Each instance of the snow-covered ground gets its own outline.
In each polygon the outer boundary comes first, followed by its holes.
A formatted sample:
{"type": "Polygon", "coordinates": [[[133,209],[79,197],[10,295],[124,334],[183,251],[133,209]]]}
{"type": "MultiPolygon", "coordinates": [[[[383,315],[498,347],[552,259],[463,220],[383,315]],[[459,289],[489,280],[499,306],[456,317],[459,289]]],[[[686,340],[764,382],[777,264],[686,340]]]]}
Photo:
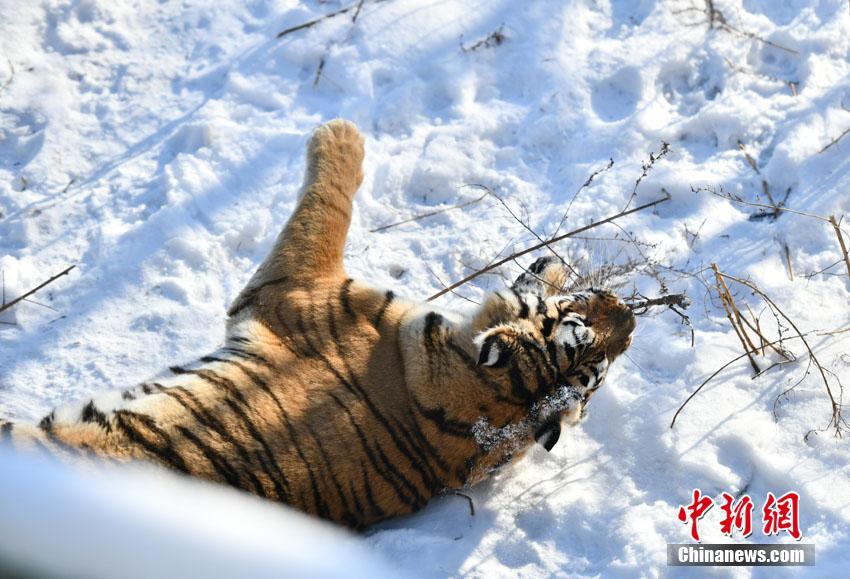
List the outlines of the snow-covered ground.
{"type": "MultiPolygon", "coordinates": [[[[136,383],[162,368],[213,350],[222,339],[225,310],[264,255],[294,205],[308,134],[321,122],[341,115],[356,122],[367,137],[366,179],[357,199],[347,258],[349,273],[413,298],[424,298],[498,257],[530,245],[535,240],[494,198],[375,233],[380,226],[480,197],[474,183],[488,186],[540,235],[553,234],[579,185],[611,159],[615,162],[574,199],[562,232],[617,212],[627,203],[643,165],[667,141],[671,148],[640,183],[633,206],[671,193],[671,201],[557,247],[584,268],[648,258],[658,267],[642,266],[620,278],[650,297],[668,291],[688,293],[695,340],[672,312],[641,318],[630,354],[615,365],[580,427],[566,431],[551,454],[539,449],[470,493],[477,511],[473,518],[463,497],[437,499],[418,515],[384,524],[356,541],[359,549],[415,576],[622,576],[697,575],[666,566],[666,543],[688,542],[688,529],[675,516],[696,486],[712,497],[747,490],[759,509],[766,493],[800,492],[803,542],[817,545],[816,568],[708,568],[713,576],[764,577],[782,573],[834,578],[850,567],[850,446],[827,430],[803,437],[830,421],[829,403],[819,375],[813,370],[773,414],[775,398],[807,372],[802,344],[787,342],[800,361],[770,370],[755,380],[745,359],[718,376],[686,407],[671,431],[670,418],[690,391],[742,350],[722,310],[697,274],[715,260],[724,272],[754,280],[808,336],[837,394],[840,380],[850,387],[850,332],[830,333],[850,326],[850,282],[840,262],[822,275],[804,277],[840,260],[836,237],[827,223],[789,213],[776,220],[748,220],[756,210],[693,188],[712,187],[763,204],[762,184],[796,211],[850,217],[850,135],[822,150],[850,126],[850,13],[846,0],[714,0],[723,17],[710,30],[703,0],[585,0],[517,2],[512,0],[366,0],[353,23],[354,10],[277,39],[277,32],[347,6],[334,0],[0,1],[0,267],[7,301],[72,264],[78,267],[0,319],[0,415],[35,420],[57,403],[136,383]]],[[[78,490],[84,475],[5,455],[0,458],[0,487],[23,494],[19,503],[4,492],[0,518],[60,528],[67,519],[28,517],[25,512],[64,503],[58,482],[69,480],[67,500],[88,500],[97,515],[113,512],[78,490]]],[[[115,511],[102,547],[139,535],[132,522],[132,492],[123,499],[114,482],[91,476],[115,511]]],[[[515,266],[478,279],[436,303],[464,310],[519,271],[515,266]]],[[[199,498],[248,517],[261,511],[222,490],[199,498]]],[[[270,504],[266,528],[301,533],[301,519],[270,504]]],[[[181,505],[192,494],[168,481],[151,485],[162,504],[181,505]]],[[[205,536],[179,512],[170,523],[190,536],[185,547],[203,553],[205,536]]],[[[702,522],[703,540],[722,541],[717,507],[702,522]]],[[[735,297],[759,313],[764,304],[737,285],[735,297]]],[[[268,557],[257,566],[304,562],[274,556],[275,542],[267,541],[268,557]]],[[[340,538],[330,533],[324,557],[335,558],[340,538]]],[[[61,544],[45,540],[44,556],[62,556],[61,544]]],[[[3,524],[0,551],[15,547],[3,524]]],[[[761,324],[775,337],[773,317],[766,311],[761,324]]],[[[218,535],[209,541],[218,552],[229,544],[218,535]]],[[[757,531],[747,542],[773,541],[757,531]]]]}

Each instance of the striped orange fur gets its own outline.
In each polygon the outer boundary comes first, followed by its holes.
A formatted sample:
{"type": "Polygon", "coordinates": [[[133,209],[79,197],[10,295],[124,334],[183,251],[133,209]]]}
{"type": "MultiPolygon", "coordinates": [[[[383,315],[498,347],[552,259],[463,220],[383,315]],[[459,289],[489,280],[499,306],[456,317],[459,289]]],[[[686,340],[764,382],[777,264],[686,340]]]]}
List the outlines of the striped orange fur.
{"type": "Polygon", "coordinates": [[[605,376],[608,365],[628,347],[635,324],[631,311],[612,293],[593,289],[564,296],[565,271],[556,259],[540,259],[510,288],[492,294],[471,318],[404,299],[347,277],[342,262],[354,194],[362,181],[363,141],[353,123],[337,120],[318,128],[310,143],[305,181],[300,202],[271,252],[230,309],[225,346],[191,364],[172,367],[170,377],[53,410],[37,426],[0,421],[0,439],[23,449],[42,450],[78,461],[98,457],[120,461],[147,460],[186,474],[222,483],[355,528],[420,509],[437,493],[476,483],[498,467],[522,455],[536,439],[549,448],[556,442],[562,421],[575,421],[605,376]]]}

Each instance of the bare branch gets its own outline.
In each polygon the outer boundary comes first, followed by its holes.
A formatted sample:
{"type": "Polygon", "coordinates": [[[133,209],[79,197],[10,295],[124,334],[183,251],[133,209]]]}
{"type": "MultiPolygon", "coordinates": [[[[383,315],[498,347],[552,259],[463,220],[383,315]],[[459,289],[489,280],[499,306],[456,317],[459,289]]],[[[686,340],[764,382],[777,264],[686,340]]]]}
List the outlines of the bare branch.
{"type": "Polygon", "coordinates": [[[692,303],[689,297],[683,293],[678,294],[670,294],[656,298],[647,298],[626,303],[629,308],[635,311],[635,315],[640,315],[646,311],[650,306],[676,306],[687,309],[692,303]]]}
{"type": "Polygon", "coordinates": [[[0,313],[1,313],[11,308],[18,303],[25,300],[57,279],[67,274],[77,266],[73,265],[53,276],[44,282],[20,296],[0,306],[0,313]]]}
{"type": "Polygon", "coordinates": [[[322,74],[326,61],[324,54],[320,60],[316,71],[314,80],[312,86],[315,89],[320,81],[322,74]]]}
{"type": "Polygon", "coordinates": [[[424,264],[426,268],[445,290],[445,291],[449,291],[456,296],[464,300],[476,305],[480,305],[480,303],[473,299],[463,295],[455,291],[451,288],[448,288],[445,283],[435,271],[427,264],[424,264]]]}
{"type": "Polygon", "coordinates": [[[477,198],[460,203],[453,206],[423,213],[407,219],[386,225],[370,230],[371,233],[379,232],[401,225],[419,220],[453,210],[463,208],[481,201],[490,193],[488,189],[484,194],[477,198]]]}
{"type": "Polygon", "coordinates": [[[431,301],[460,286],[465,284],[481,275],[498,267],[510,261],[553,243],[560,241],[604,224],[612,222],[622,217],[648,208],[670,200],[671,196],[668,194],[664,197],[642,205],[630,210],[621,212],[572,231],[552,238],[546,241],[534,245],[524,250],[517,252],[490,265],[474,273],[451,285],[447,288],[429,297],[426,301],[431,301]]]}

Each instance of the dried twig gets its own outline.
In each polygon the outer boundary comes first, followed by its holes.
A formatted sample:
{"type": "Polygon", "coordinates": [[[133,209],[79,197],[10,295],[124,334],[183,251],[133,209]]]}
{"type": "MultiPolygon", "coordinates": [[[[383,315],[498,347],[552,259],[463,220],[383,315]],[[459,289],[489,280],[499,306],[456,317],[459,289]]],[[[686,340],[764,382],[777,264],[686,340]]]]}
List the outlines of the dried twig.
{"type": "Polygon", "coordinates": [[[746,280],[718,271],[720,276],[749,288],[767,302],[769,306],[791,326],[803,343],[809,355],[810,360],[818,370],[829,398],[831,406],[831,419],[829,425],[834,428],[837,436],[842,436],[842,424],[846,424],[843,419],[841,411],[841,406],[834,396],[824,368],[806,339],[792,319],[786,315],[782,309],[764,292],[752,283],[746,280]]]}
{"type": "MultiPolygon", "coordinates": [[[[278,39],[297,31],[310,28],[321,22],[349,12],[356,9],[356,13],[353,20],[355,22],[364,2],[362,1],[349,5],[338,10],[324,15],[320,17],[286,29],[280,32],[276,36],[278,39]]],[[[386,0],[371,0],[376,3],[381,2],[386,0]]]]}
{"type": "Polygon", "coordinates": [[[689,297],[683,293],[678,294],[670,294],[654,298],[648,298],[627,302],[626,305],[637,315],[641,315],[647,311],[650,306],[676,306],[687,309],[692,303],[689,297]]]}
{"type": "Polygon", "coordinates": [[[386,225],[370,230],[371,233],[383,231],[394,227],[419,220],[453,210],[463,208],[481,201],[490,194],[488,189],[483,195],[477,198],[457,204],[453,206],[423,213],[407,219],[386,225]]]}
{"type": "Polygon", "coordinates": [[[832,273],[827,271],[836,266],[844,263],[844,259],[840,259],[820,270],[804,274],[801,276],[807,279],[810,279],[819,275],[842,275],[844,274],[832,273]]]}
{"type": "Polygon", "coordinates": [[[718,26],[721,28],[729,32],[745,37],[749,38],[789,53],[799,55],[799,51],[779,44],[764,38],[752,32],[740,29],[733,26],[724,21],[718,26]]]}
{"type": "Polygon", "coordinates": [[[502,24],[499,28],[491,33],[486,37],[476,42],[468,47],[464,46],[463,41],[463,37],[461,34],[460,45],[462,52],[470,52],[478,50],[482,48],[488,48],[501,45],[507,38],[503,32],[504,26],[502,24]]]}
{"type": "MultiPolygon", "coordinates": [[[[704,191],[721,198],[743,205],[761,208],[771,209],[813,218],[826,223],[831,223],[828,218],[816,214],[788,208],[784,205],[784,201],[775,206],[768,205],[756,202],[747,201],[738,196],[726,191],[721,187],[719,192],[711,187],[701,187],[697,188],[691,187],[692,192],[697,193],[704,191]]],[[[845,235],[850,235],[846,230],[840,228],[845,235]]]]}
{"type": "Polygon", "coordinates": [[[312,87],[316,88],[321,78],[322,74],[325,64],[326,60],[324,54],[320,60],[318,65],[312,87]]]}
{"type": "Polygon", "coordinates": [[[73,265],[53,276],[44,282],[20,296],[0,306],[0,313],[1,313],[9,309],[18,303],[25,300],[57,279],[67,274],[77,266],[73,265]]]}
{"type": "Polygon", "coordinates": [[[762,332],[759,320],[751,310],[750,311],[749,305],[745,305],[747,309],[754,321],[752,323],[736,309],[739,324],[743,323],[759,338],[761,345],[761,355],[764,355],[764,351],[765,347],[769,347],[778,355],[788,361],[795,359],[791,354],[780,345],[779,347],[773,346],[768,346],[769,341],[762,332]]]}
{"type": "Polygon", "coordinates": [[[739,150],[743,153],[746,160],[751,167],[755,172],[755,173],[760,175],[760,171],[757,166],[757,164],[753,157],[747,152],[745,146],[742,141],[738,140],[737,143],[739,150]]]}
{"type": "Polygon", "coordinates": [[[835,233],[838,239],[838,241],[845,264],[848,272],[848,276],[850,276],[850,256],[848,256],[848,250],[843,237],[839,224],[834,215],[830,215],[829,221],[833,227],[835,233]]]}
{"type": "Polygon", "coordinates": [[[798,51],[781,45],[766,39],[754,33],[744,30],[738,28],[729,24],[722,12],[714,6],[713,0],[705,0],[706,8],[700,11],[707,15],[710,29],[718,28],[737,35],[755,40],[778,49],[794,54],[799,54],[798,51]]]}
{"type": "Polygon", "coordinates": [[[714,6],[713,0],[705,0],[706,7],[705,10],[708,16],[709,29],[713,29],[716,20],[723,20],[722,14],[718,12],[714,6]]]}
{"type": "Polygon", "coordinates": [[[670,146],[669,143],[662,141],[661,148],[659,153],[650,152],[649,161],[642,164],[642,173],[636,180],[630,196],[622,211],[624,211],[628,208],[633,200],[636,196],[638,187],[642,181],[647,176],[654,166],[656,162],[668,154],[670,150],[670,146]]]}
{"type": "MultiPolygon", "coordinates": [[[[469,186],[481,188],[494,197],[511,216],[516,221],[521,225],[541,243],[546,243],[544,239],[526,222],[522,220],[500,196],[485,185],[477,184],[470,184],[469,186]]],[[[551,246],[547,245],[546,248],[551,252],[553,256],[557,258],[571,274],[580,277],[573,267],[559,254],[551,246]]]]}
{"type": "MultiPolygon", "coordinates": [[[[715,377],[734,363],[754,354],[758,350],[754,349],[755,350],[747,351],[724,364],[714,372],[699,385],[678,408],[673,417],[670,424],[670,428],[673,428],[679,415],[687,404],[715,377]]],[[[776,340],[764,345],[767,346],[779,344],[784,339],[804,339],[803,336],[812,333],[810,332],[803,335],[787,337],[782,339],[776,340]]]]}
{"type": "Polygon", "coordinates": [[[823,153],[831,147],[835,145],[844,137],[850,133],[850,126],[839,135],[818,151],[818,155],[819,154],[823,153]]]}
{"type": "Polygon", "coordinates": [[[352,23],[356,22],[359,16],[363,6],[365,0],[360,0],[358,4],[357,5],[354,15],[352,17],[352,23]]]}
{"type": "Polygon", "coordinates": [[[789,246],[787,242],[783,242],[783,249],[785,261],[786,263],[787,273],[790,281],[794,281],[794,271],[793,271],[789,246]]]}
{"type": "Polygon", "coordinates": [[[541,243],[536,244],[532,246],[493,263],[484,268],[479,270],[433,295],[426,301],[431,301],[460,286],[465,284],[481,275],[517,258],[553,243],[560,241],[604,224],[612,222],[622,217],[648,208],[670,200],[671,196],[668,194],[664,197],[642,205],[630,210],[621,212],[572,231],[552,238],[541,243]]]}
{"type": "Polygon", "coordinates": [[[691,340],[691,347],[694,347],[695,341],[695,333],[689,316],[678,308],[687,309],[692,303],[689,297],[685,293],[664,295],[657,298],[647,298],[638,294],[639,299],[625,299],[625,303],[633,312],[635,316],[641,316],[647,314],[650,307],[657,306],[666,306],[667,310],[671,311],[680,317],[683,325],[687,326],[690,332],[691,340]]]}
{"type": "MultiPolygon", "coordinates": [[[[788,85],[788,86],[795,87],[797,83],[789,81],[767,74],[746,68],[746,67],[739,65],[735,63],[727,57],[723,57],[726,63],[732,70],[771,82],[788,85]]],[[[796,96],[796,89],[792,89],[792,96],[796,96]]]]}
{"type": "Polygon", "coordinates": [[[561,220],[552,235],[552,237],[556,236],[566,221],[570,210],[574,202],[582,190],[583,190],[589,186],[597,176],[609,170],[613,166],[614,162],[613,158],[610,158],[608,164],[594,171],[576,191],[570,201],[561,220]]]}
{"type": "MultiPolygon", "coordinates": [[[[712,262],[711,267],[715,275],[716,290],[728,319],[738,338],[745,352],[755,352],[759,350],[757,349],[750,339],[740,319],[741,317],[733,298],[716,264],[712,262]]],[[[761,370],[754,358],[750,353],[747,357],[755,373],[759,374],[761,370]]]]}
{"type": "MultiPolygon", "coordinates": [[[[779,206],[771,194],[769,185],[766,179],[762,178],[761,183],[763,192],[773,209],[773,212],[766,215],[776,220],[781,214],[779,210],[779,206]]],[[[761,177],[761,173],[754,158],[748,153],[743,143],[738,139],[738,145],[739,149],[744,155],[747,162],[756,174],[761,177]]]]}
{"type": "Polygon", "coordinates": [[[427,264],[424,264],[426,268],[431,274],[439,283],[442,287],[449,291],[454,295],[475,305],[480,305],[480,303],[473,299],[463,295],[457,292],[452,288],[448,288],[446,284],[436,272],[427,264]]]}

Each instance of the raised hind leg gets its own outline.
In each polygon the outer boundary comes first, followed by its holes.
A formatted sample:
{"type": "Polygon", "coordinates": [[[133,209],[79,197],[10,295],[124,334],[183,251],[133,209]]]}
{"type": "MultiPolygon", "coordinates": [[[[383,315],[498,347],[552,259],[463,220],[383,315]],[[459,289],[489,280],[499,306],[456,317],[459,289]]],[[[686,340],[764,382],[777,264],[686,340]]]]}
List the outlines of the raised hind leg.
{"type": "Polygon", "coordinates": [[[308,287],[318,281],[344,278],[343,251],[350,222],[353,198],[363,178],[362,163],[364,155],[363,140],[355,125],[348,121],[337,119],[322,126],[315,131],[308,146],[306,174],[300,200],[294,212],[278,237],[273,248],[228,312],[233,315],[251,303],[262,289],[274,285],[282,285],[291,288],[308,287]]]}

